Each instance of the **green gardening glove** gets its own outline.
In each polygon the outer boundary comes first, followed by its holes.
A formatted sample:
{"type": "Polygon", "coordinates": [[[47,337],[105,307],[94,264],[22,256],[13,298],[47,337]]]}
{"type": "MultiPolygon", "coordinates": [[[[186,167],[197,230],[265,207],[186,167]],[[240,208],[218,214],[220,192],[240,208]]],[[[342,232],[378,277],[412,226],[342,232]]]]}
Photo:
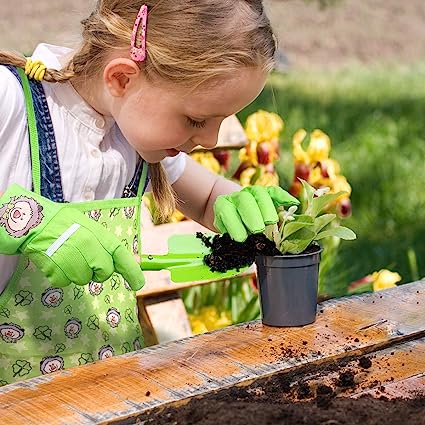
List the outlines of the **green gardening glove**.
{"type": "Polygon", "coordinates": [[[218,196],[214,204],[214,215],[215,213],[214,225],[220,233],[229,233],[230,237],[236,241],[241,242],[245,241],[249,233],[260,233],[264,231],[266,225],[278,223],[277,207],[281,206],[288,207],[294,205],[299,205],[300,201],[278,186],[263,186],[255,185],[242,189],[241,191],[225,195],[218,196]]]}
{"type": "Polygon", "coordinates": [[[53,286],[63,287],[72,283],[83,285],[91,281],[102,282],[106,280],[115,272],[120,273],[129,284],[133,290],[139,290],[144,284],[144,276],[139,266],[131,253],[111,234],[104,227],[77,210],[66,204],[58,204],[32,192],[27,191],[18,185],[13,185],[0,198],[0,253],[8,255],[25,254],[39,269],[48,279],[53,286]]]}

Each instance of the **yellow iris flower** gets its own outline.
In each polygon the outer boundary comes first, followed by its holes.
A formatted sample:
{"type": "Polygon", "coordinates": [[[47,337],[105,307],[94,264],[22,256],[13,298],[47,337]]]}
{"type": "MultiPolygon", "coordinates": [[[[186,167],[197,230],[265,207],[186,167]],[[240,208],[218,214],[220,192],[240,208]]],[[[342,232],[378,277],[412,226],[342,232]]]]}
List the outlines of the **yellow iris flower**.
{"type": "Polygon", "coordinates": [[[284,127],[284,123],[282,119],[277,114],[269,112],[262,110],[260,110],[255,113],[251,114],[247,119],[245,127],[245,132],[247,137],[250,141],[254,141],[260,143],[264,141],[269,141],[274,139],[278,139],[280,134],[284,127]]]}
{"type": "Polygon", "coordinates": [[[376,292],[385,289],[397,286],[396,283],[401,280],[401,276],[396,272],[392,272],[385,269],[381,269],[380,271],[372,273],[371,277],[373,281],[373,290],[376,292]]]}
{"type": "Polygon", "coordinates": [[[218,329],[228,326],[232,324],[230,312],[223,311],[219,314],[217,309],[213,306],[205,306],[200,309],[200,313],[196,315],[189,315],[189,319],[191,326],[193,334],[199,334],[218,329]]]}
{"type": "Polygon", "coordinates": [[[307,135],[307,133],[304,129],[300,129],[294,134],[293,139],[293,153],[295,161],[296,162],[308,164],[310,163],[310,159],[308,155],[304,150],[302,146],[302,143],[307,135]]]}
{"type": "Polygon", "coordinates": [[[331,145],[330,139],[325,133],[320,130],[316,129],[311,133],[310,137],[310,141],[309,145],[307,149],[307,153],[311,162],[318,162],[326,160],[329,156],[330,149],[331,145]]]}
{"type": "Polygon", "coordinates": [[[221,167],[219,162],[218,161],[214,156],[212,152],[195,152],[189,155],[197,162],[202,165],[209,170],[216,174],[220,172],[221,167]]]}

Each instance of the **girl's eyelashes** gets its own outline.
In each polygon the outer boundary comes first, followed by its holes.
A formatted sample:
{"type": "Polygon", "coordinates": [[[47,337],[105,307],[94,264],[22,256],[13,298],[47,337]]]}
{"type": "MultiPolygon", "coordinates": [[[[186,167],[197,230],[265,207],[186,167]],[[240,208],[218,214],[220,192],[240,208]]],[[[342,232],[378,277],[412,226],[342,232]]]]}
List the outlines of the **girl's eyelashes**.
{"type": "Polygon", "coordinates": [[[191,126],[195,128],[204,128],[206,124],[206,120],[201,121],[197,121],[189,117],[186,117],[189,124],[191,126]]]}

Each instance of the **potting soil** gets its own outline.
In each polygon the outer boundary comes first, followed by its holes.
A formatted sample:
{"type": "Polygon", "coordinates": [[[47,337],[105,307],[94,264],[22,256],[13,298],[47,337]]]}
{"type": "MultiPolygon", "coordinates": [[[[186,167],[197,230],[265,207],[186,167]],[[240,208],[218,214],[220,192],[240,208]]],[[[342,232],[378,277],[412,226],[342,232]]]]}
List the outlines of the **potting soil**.
{"type": "Polygon", "coordinates": [[[248,267],[254,263],[256,256],[261,255],[270,256],[277,255],[281,255],[274,243],[263,234],[252,234],[243,242],[237,242],[231,239],[229,234],[211,236],[207,236],[200,232],[195,235],[201,239],[205,246],[211,249],[211,253],[204,257],[204,262],[212,271],[223,272],[234,269],[239,270],[245,267],[248,267]]]}

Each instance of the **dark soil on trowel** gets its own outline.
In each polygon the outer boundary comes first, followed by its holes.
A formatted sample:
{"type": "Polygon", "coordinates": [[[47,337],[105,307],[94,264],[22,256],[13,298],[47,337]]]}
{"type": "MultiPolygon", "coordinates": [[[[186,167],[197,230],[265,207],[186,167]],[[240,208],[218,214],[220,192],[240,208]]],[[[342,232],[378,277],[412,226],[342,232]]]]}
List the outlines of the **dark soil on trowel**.
{"type": "Polygon", "coordinates": [[[306,370],[292,373],[278,374],[271,377],[259,380],[246,387],[233,387],[193,400],[182,406],[156,410],[120,424],[189,425],[306,425],[378,425],[386,424],[395,425],[423,425],[425,414],[425,394],[416,394],[408,399],[388,399],[385,395],[385,388],[378,382],[373,382],[371,388],[379,387],[380,397],[364,396],[356,399],[347,397],[356,387],[356,373],[370,368],[372,364],[369,358],[363,357],[358,360],[357,370],[350,370],[338,363],[329,366],[312,368],[311,372],[316,379],[309,379],[305,377],[306,370]],[[318,376],[326,377],[332,371],[337,376],[330,385],[323,384],[318,376]]]}
{"type": "Polygon", "coordinates": [[[253,264],[257,255],[262,255],[271,256],[280,254],[274,243],[263,234],[252,234],[243,242],[237,242],[231,239],[229,234],[211,236],[207,236],[200,232],[197,232],[196,236],[201,239],[205,246],[212,252],[204,257],[204,261],[211,271],[224,272],[234,269],[239,270],[245,267],[248,267],[253,264]]]}
{"type": "MultiPolygon", "coordinates": [[[[195,235],[201,239],[205,246],[211,249],[211,253],[204,256],[204,261],[211,271],[224,272],[234,269],[239,270],[245,267],[251,266],[254,262],[256,256],[269,256],[282,255],[273,242],[267,238],[264,234],[252,234],[243,242],[237,242],[231,239],[229,234],[211,236],[207,236],[200,232],[195,235]]],[[[317,246],[311,245],[304,253],[317,250],[317,246]]]]}

